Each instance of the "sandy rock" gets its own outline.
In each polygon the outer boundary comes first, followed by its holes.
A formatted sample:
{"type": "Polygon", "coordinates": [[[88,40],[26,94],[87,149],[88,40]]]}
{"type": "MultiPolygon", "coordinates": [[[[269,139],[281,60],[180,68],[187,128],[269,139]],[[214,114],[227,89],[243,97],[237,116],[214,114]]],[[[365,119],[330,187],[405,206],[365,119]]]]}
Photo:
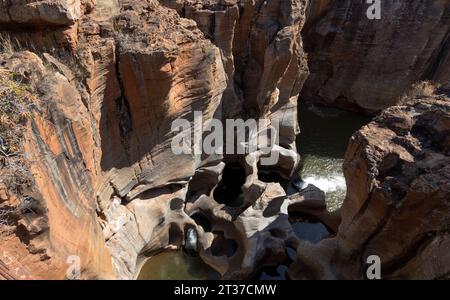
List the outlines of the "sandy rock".
{"type": "Polygon", "coordinates": [[[45,72],[45,68],[43,63],[41,59],[34,53],[27,51],[20,51],[22,52],[17,52],[10,55],[5,55],[1,58],[2,64],[5,68],[11,72],[23,82],[32,85],[36,85],[39,79],[43,76],[45,72]]]}
{"type": "Polygon", "coordinates": [[[60,0],[26,1],[14,0],[7,2],[2,2],[0,9],[0,23],[28,25],[70,25],[77,21],[81,16],[81,0],[60,0]]]}

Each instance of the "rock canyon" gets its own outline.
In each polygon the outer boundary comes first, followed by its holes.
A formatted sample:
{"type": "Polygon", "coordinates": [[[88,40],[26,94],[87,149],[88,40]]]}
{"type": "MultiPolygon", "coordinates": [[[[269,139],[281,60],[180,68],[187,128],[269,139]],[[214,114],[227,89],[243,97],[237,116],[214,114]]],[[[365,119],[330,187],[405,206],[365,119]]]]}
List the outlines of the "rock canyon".
{"type": "Polygon", "coordinates": [[[11,0],[0,2],[0,279],[65,279],[70,277],[70,264],[75,260],[80,270],[71,275],[83,279],[136,279],[146,260],[160,253],[183,250],[197,257],[223,279],[251,279],[267,267],[285,266],[288,279],[366,279],[369,256],[379,257],[383,279],[450,279],[450,46],[450,2],[442,0],[382,1],[381,19],[370,20],[365,13],[371,4],[358,0],[11,0]],[[374,118],[351,136],[342,166],[347,189],[341,208],[332,212],[327,205],[327,194],[317,186],[303,182],[299,174],[303,165],[298,138],[300,131],[298,105],[330,106],[352,111],[374,118]],[[194,125],[196,112],[205,120],[264,120],[277,125],[277,139],[268,150],[279,158],[274,166],[262,163],[268,153],[258,148],[243,154],[221,153],[173,153],[172,142],[175,136],[173,122],[182,118],[192,125],[192,135],[206,135],[206,128],[194,125]],[[319,223],[324,229],[324,235],[313,241],[298,236],[295,223],[319,223]]]}

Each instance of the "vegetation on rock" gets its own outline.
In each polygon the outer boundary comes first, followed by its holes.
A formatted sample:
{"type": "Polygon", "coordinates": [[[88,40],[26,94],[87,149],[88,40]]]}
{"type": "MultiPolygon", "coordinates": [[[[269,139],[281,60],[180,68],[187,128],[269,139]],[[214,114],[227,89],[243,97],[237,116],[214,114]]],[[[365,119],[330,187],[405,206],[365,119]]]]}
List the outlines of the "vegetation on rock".
{"type": "Polygon", "coordinates": [[[11,72],[0,69],[0,188],[1,192],[0,201],[0,233],[7,231],[12,223],[13,214],[21,213],[25,208],[30,200],[30,195],[34,188],[34,182],[32,174],[29,169],[29,163],[25,155],[22,142],[24,137],[24,132],[26,123],[30,116],[31,107],[37,98],[31,93],[30,87],[15,80],[15,76],[11,72]],[[11,201],[11,198],[16,198],[17,202],[11,201]]]}

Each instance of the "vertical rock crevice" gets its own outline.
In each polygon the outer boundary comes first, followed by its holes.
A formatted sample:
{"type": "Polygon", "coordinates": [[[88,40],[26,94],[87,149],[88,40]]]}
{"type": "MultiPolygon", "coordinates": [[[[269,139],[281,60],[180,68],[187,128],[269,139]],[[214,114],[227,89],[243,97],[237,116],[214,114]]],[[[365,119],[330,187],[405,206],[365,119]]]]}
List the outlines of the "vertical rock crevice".
{"type": "Polygon", "coordinates": [[[131,134],[133,125],[132,124],[132,118],[130,110],[128,101],[126,97],[124,83],[121,75],[120,66],[120,45],[116,45],[115,50],[116,61],[115,64],[115,71],[119,89],[120,91],[120,96],[116,99],[116,103],[117,115],[119,121],[118,124],[123,143],[127,149],[128,147],[128,140],[131,134]]]}

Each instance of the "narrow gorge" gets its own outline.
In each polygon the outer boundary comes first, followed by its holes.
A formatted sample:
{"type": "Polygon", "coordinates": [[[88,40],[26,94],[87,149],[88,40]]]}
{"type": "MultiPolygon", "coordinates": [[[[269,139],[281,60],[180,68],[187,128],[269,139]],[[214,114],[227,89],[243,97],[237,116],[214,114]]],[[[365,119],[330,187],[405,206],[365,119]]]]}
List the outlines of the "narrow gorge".
{"type": "Polygon", "coordinates": [[[382,1],[381,19],[370,19],[366,14],[371,5],[361,0],[12,0],[0,2],[0,279],[366,279],[369,257],[379,257],[383,279],[450,279],[450,19],[450,2],[443,0],[382,1]],[[185,126],[181,132],[190,141],[206,141],[215,124],[228,124],[228,120],[263,121],[257,132],[272,132],[258,140],[256,149],[225,131],[215,142],[222,141],[223,152],[188,151],[174,153],[173,145],[180,133],[173,128],[181,120],[185,126]],[[264,163],[273,156],[278,158],[274,164],[264,163]]]}

